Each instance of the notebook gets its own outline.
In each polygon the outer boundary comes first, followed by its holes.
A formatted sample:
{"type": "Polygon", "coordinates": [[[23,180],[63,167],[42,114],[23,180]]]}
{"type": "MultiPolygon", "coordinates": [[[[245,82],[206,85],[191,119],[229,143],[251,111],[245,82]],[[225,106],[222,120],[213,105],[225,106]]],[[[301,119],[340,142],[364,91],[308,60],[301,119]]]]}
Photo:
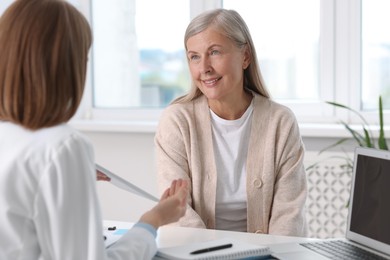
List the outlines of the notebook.
{"type": "Polygon", "coordinates": [[[298,259],[302,260],[309,259],[363,259],[359,256],[353,256],[342,258],[341,254],[347,250],[344,246],[344,241],[347,247],[354,246],[374,254],[374,259],[390,259],[390,152],[388,151],[360,147],[355,149],[354,158],[354,163],[351,182],[351,187],[349,209],[346,234],[345,238],[321,240],[317,242],[300,244],[299,243],[275,245],[271,247],[274,256],[280,259],[287,259],[291,260],[298,259]],[[336,249],[341,251],[336,253],[336,257],[331,257],[328,251],[336,249]],[[327,245],[328,249],[317,249],[323,244],[327,245]],[[314,250],[321,252],[321,254],[313,251],[314,250]],[[343,245],[334,245],[334,243],[341,244],[343,245]]]}
{"type": "Polygon", "coordinates": [[[158,248],[157,256],[164,259],[178,259],[182,260],[191,259],[241,259],[255,257],[257,257],[252,259],[263,259],[263,255],[265,260],[271,254],[269,247],[252,244],[245,242],[229,238],[225,238],[208,241],[188,244],[179,246],[162,248],[158,248]],[[213,250],[209,251],[210,248],[217,248],[217,250],[213,250]]]}

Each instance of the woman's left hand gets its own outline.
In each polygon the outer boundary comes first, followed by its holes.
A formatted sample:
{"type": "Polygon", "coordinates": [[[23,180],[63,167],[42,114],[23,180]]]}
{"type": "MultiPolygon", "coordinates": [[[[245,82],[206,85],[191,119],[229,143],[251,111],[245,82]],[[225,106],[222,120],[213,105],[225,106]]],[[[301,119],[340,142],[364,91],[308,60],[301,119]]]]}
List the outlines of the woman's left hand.
{"type": "Polygon", "coordinates": [[[106,175],[98,170],[96,170],[96,175],[97,181],[110,181],[111,179],[106,175]]]}

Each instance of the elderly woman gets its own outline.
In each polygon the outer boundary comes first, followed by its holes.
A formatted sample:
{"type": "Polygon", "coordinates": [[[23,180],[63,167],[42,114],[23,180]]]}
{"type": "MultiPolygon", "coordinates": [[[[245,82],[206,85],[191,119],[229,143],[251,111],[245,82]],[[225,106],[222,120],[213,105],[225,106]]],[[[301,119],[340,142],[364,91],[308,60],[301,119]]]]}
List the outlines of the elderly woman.
{"type": "Polygon", "coordinates": [[[157,152],[158,182],[161,188],[166,187],[173,179],[182,178],[190,183],[190,195],[185,216],[179,220],[179,225],[195,227],[281,235],[304,236],[306,232],[304,209],[307,192],[305,169],[303,165],[304,149],[295,117],[289,109],[271,100],[261,75],[254,46],[248,28],[239,14],[233,10],[215,9],[201,14],[192,20],[187,28],[184,41],[192,82],[192,87],[188,94],[177,99],[163,112],[155,138],[157,152]]]}

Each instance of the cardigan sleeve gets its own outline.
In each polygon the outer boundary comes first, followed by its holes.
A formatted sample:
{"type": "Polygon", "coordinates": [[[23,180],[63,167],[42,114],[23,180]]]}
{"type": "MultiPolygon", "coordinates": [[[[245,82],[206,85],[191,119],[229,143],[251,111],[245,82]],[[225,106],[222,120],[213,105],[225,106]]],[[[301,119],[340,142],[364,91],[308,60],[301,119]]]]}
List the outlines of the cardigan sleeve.
{"type": "Polygon", "coordinates": [[[206,227],[201,218],[193,208],[192,205],[192,182],[190,168],[191,143],[189,137],[190,133],[187,121],[189,119],[184,119],[178,110],[171,106],[166,109],[161,117],[155,137],[155,143],[157,162],[157,176],[158,186],[160,193],[170,186],[172,180],[181,178],[188,181],[190,185],[187,210],[184,216],[176,223],[172,224],[173,225],[202,228],[206,227]]]}

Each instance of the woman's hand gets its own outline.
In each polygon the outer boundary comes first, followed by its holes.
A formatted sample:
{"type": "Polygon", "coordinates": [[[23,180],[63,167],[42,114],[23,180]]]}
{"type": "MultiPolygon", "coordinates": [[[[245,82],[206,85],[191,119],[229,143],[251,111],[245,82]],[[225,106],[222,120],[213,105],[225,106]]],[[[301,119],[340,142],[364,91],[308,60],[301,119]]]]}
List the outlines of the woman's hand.
{"type": "Polygon", "coordinates": [[[157,205],[143,215],[139,221],[150,224],[157,229],[161,226],[174,222],[178,221],[185,213],[187,204],[186,204],[188,193],[188,182],[181,179],[173,180],[170,187],[166,189],[157,205]]]}
{"type": "Polygon", "coordinates": [[[106,175],[98,170],[96,170],[96,175],[97,181],[110,181],[111,179],[106,175]]]}

